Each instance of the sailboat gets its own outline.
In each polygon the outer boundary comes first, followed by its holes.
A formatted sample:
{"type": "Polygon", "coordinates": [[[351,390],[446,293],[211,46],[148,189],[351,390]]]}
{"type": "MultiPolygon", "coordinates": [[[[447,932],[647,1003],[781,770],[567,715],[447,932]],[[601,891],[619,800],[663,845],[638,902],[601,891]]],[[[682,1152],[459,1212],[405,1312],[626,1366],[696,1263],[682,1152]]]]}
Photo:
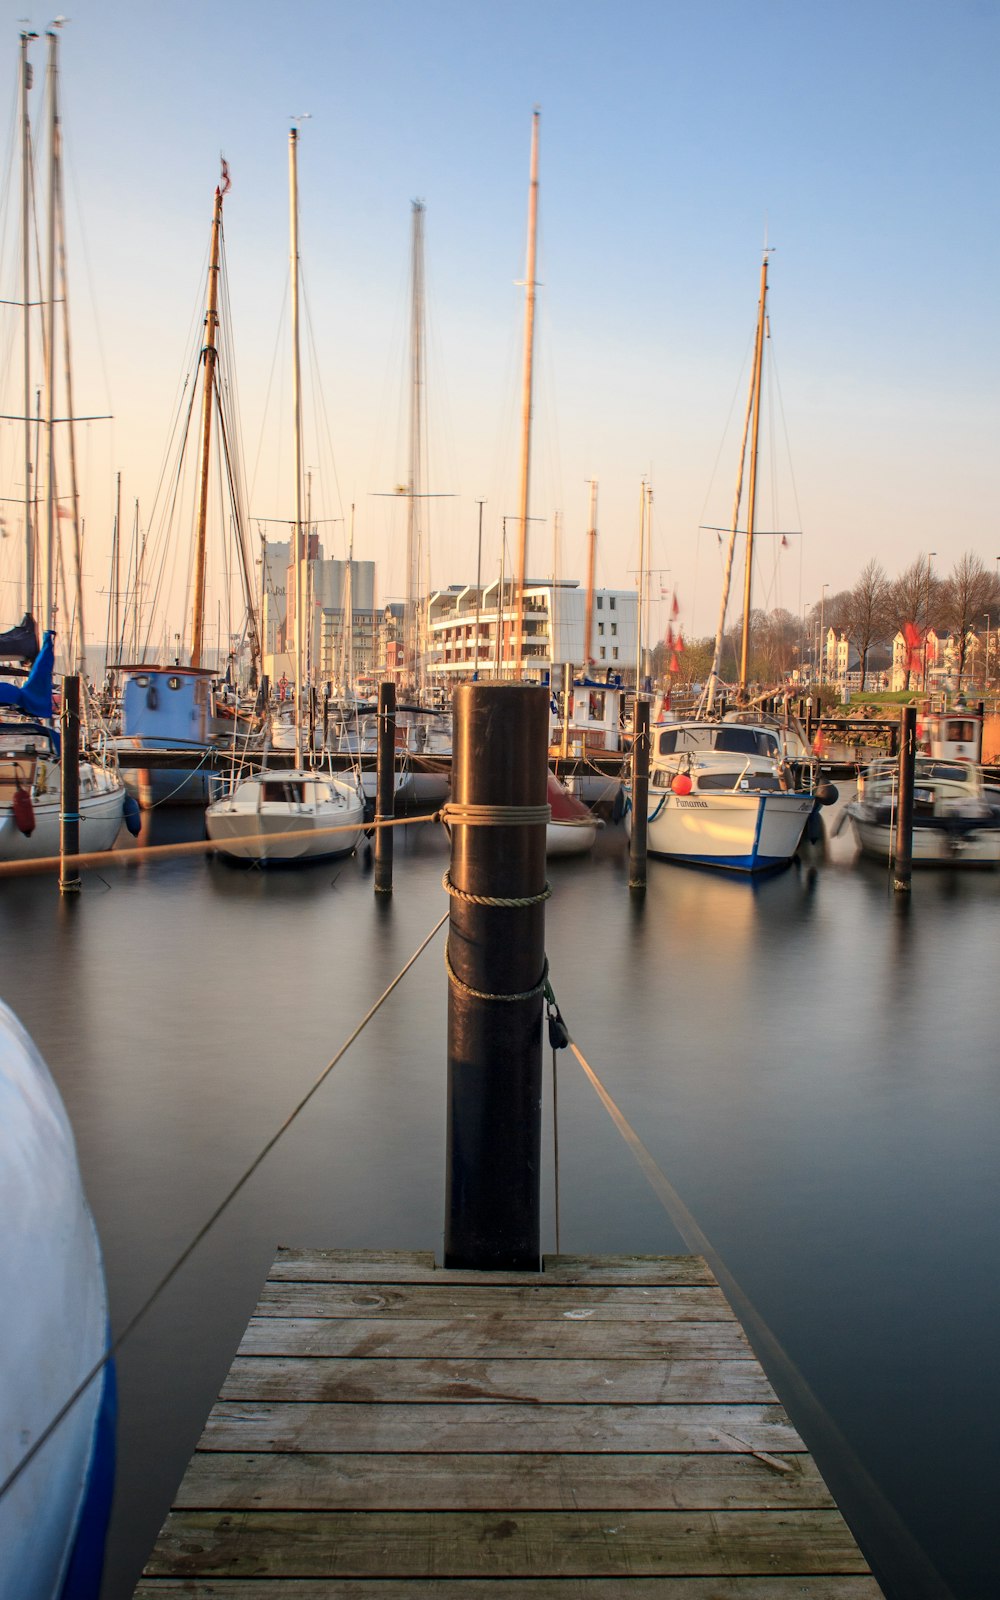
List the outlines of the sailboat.
{"type": "Polygon", "coordinates": [[[261,862],[297,862],[350,854],[363,836],[364,802],[359,784],[304,767],[302,734],[305,565],[303,546],[303,489],[299,328],[299,290],[297,128],[290,129],[289,152],[291,243],[291,300],[293,361],[295,514],[293,535],[295,587],[294,624],[295,674],[295,766],[291,771],[262,771],[237,781],[230,794],[211,803],[206,810],[206,831],[221,854],[234,859],[261,862]]]}
{"type": "MultiPolygon", "coordinates": [[[[57,549],[57,473],[55,439],[56,394],[54,360],[57,303],[63,305],[62,332],[66,353],[66,400],[74,530],[79,526],[73,447],[73,412],[69,372],[64,248],[56,252],[55,241],[63,242],[62,156],[58,101],[58,31],[49,32],[49,116],[48,281],[44,293],[37,291],[46,321],[43,343],[46,357],[44,430],[47,461],[45,537],[39,538],[34,504],[32,432],[36,420],[30,416],[32,341],[28,314],[32,300],[31,263],[32,162],[28,96],[31,80],[27,32],[21,38],[22,221],[24,342],[23,353],[25,452],[24,547],[24,614],[19,625],[0,633],[0,680],[0,699],[0,710],[15,714],[0,721],[0,860],[38,859],[59,853],[61,825],[61,751],[59,735],[53,723],[57,549]],[[36,593],[40,598],[44,631],[40,646],[35,616],[36,593]],[[62,277],[57,284],[55,265],[58,253],[62,277]]],[[[110,850],[121,828],[126,794],[116,768],[85,753],[80,765],[80,848],[85,851],[110,850]]],[[[82,670],[84,663],[79,535],[75,541],[77,598],[70,650],[82,670]]]]}
{"type": "MultiPolygon", "coordinates": [[[[251,730],[220,697],[216,683],[221,668],[203,665],[206,648],[206,583],[208,514],[214,418],[219,414],[221,442],[226,455],[227,479],[234,496],[233,521],[237,531],[236,550],[243,587],[251,654],[255,662],[260,658],[259,631],[242,506],[236,502],[233,486],[238,482],[231,432],[220,412],[224,396],[232,387],[218,377],[224,196],[229,188],[228,170],[223,162],[223,180],[215,189],[211,235],[203,346],[197,358],[203,370],[190,643],[187,661],[153,663],[142,660],[115,664],[122,680],[120,749],[191,753],[191,765],[158,767],[154,762],[129,769],[128,785],[144,809],[167,803],[204,805],[217,786],[206,756],[221,743],[231,743],[235,731],[246,736],[251,730]]],[[[141,583],[137,578],[133,607],[141,608],[141,583]]]]}
{"type": "MultiPolygon", "coordinates": [[[[812,791],[814,772],[806,742],[792,724],[766,723],[746,706],[747,692],[762,370],[767,313],[767,250],[762,261],[754,359],[743,437],[715,653],[708,686],[706,716],[695,720],[670,719],[658,722],[653,730],[648,799],[648,852],[685,863],[753,874],[779,869],[791,862],[820,800],[812,791]],[[740,686],[741,710],[720,719],[712,717],[740,504],[748,433],[751,440],[740,686]]],[[[631,808],[626,809],[626,828],[630,826],[631,808]]]]}

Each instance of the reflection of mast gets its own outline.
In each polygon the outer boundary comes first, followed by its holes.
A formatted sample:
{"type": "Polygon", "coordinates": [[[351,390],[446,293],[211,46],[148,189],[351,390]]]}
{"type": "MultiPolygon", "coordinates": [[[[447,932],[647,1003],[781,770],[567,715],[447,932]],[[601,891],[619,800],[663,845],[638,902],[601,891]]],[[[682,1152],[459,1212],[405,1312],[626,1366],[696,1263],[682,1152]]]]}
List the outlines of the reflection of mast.
{"type": "Polygon", "coordinates": [[[202,662],[206,568],[207,514],[210,468],[211,433],[217,356],[218,300],[220,265],[220,239],[223,199],[221,187],[217,187],[215,193],[208,278],[207,306],[205,316],[205,342],[202,354],[204,367],[202,403],[202,435],[194,575],[194,592],[190,665],[199,668],[202,662]]]}
{"type": "Polygon", "coordinates": [[[751,605],[753,547],[755,518],[761,387],[766,309],[768,253],[765,249],[762,262],[759,306],[756,336],[753,399],[753,415],[748,500],[743,621],[739,690],[739,699],[745,699],[747,693],[751,605]]]}
{"type": "Polygon", "coordinates": [[[411,293],[411,327],[410,331],[411,373],[406,564],[407,568],[404,622],[404,670],[412,682],[419,683],[421,650],[419,615],[422,555],[418,502],[421,496],[421,473],[424,443],[423,438],[425,388],[424,371],[424,262],[423,227],[425,207],[421,201],[412,201],[411,293]]]}
{"type": "Polygon", "coordinates": [[[523,632],[530,488],[530,463],[533,384],[533,364],[537,217],[538,195],[538,148],[540,111],[536,108],[533,113],[530,171],[528,233],[526,264],[522,410],[522,432],[519,548],[514,623],[514,676],[522,675],[523,632]]]}

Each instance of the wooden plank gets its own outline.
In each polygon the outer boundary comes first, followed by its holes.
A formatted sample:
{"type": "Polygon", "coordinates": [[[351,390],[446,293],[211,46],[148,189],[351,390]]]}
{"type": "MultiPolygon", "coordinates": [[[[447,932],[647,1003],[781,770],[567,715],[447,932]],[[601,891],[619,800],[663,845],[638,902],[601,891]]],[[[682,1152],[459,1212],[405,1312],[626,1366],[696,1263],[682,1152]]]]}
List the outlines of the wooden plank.
{"type": "MultiPolygon", "coordinates": [[[[614,1321],[619,1324],[634,1321],[732,1321],[736,1319],[720,1289],[712,1287],[629,1285],[615,1287],[538,1284],[527,1285],[455,1285],[449,1281],[413,1284],[379,1283],[333,1283],[320,1287],[315,1281],[306,1280],[312,1293],[299,1289],[296,1300],[303,1306],[323,1306],[316,1314],[331,1317],[390,1317],[401,1318],[470,1317],[500,1313],[507,1317],[524,1316],[536,1320],[574,1318],[614,1321]]],[[[272,1314],[272,1308],[291,1304],[293,1294],[285,1280],[274,1280],[264,1287],[256,1315],[272,1314]]]]}
{"type": "Polygon", "coordinates": [[[544,1256],[543,1274],[469,1271],[437,1267],[430,1252],[375,1253],[281,1247],[271,1268],[269,1279],[344,1282],[436,1282],[480,1284],[488,1277],[489,1283],[523,1285],[565,1282],[613,1286],[627,1284],[711,1286],[715,1280],[703,1258],[696,1256],[658,1257],[602,1257],[544,1256]]]}
{"type": "Polygon", "coordinates": [[[629,1406],[470,1404],[379,1405],[270,1403],[262,1404],[218,1402],[211,1412],[198,1448],[229,1451],[412,1452],[495,1452],[501,1442],[509,1452],[549,1453],[559,1451],[670,1453],[679,1451],[743,1453],[739,1445],[777,1455],[806,1449],[780,1405],[713,1405],[629,1406]]]}
{"type": "MultiPolygon", "coordinates": [[[[291,1285],[284,1315],[275,1307],[272,1314],[281,1320],[281,1328],[268,1328],[271,1315],[253,1317],[239,1349],[241,1355],[268,1353],[291,1355],[388,1356],[429,1359],[439,1356],[513,1358],[560,1358],[645,1357],[663,1360],[753,1359],[752,1350],[738,1322],[649,1324],[636,1323],[621,1325],[586,1320],[542,1321],[498,1315],[473,1319],[412,1319],[397,1321],[374,1318],[328,1318],[310,1312],[307,1287],[291,1285]]],[[[322,1285],[313,1291],[321,1297],[322,1285]]]]}
{"type": "Polygon", "coordinates": [[[781,1511],[464,1513],[376,1512],[182,1512],[170,1513],[147,1569],[148,1574],[248,1577],[361,1577],[592,1576],[753,1574],[864,1573],[868,1568],[839,1513],[831,1510],[781,1511]]]}
{"type": "Polygon", "coordinates": [[[390,1455],[271,1453],[249,1454],[201,1452],[194,1457],[177,1495],[175,1509],[264,1510],[414,1510],[429,1509],[472,1510],[621,1509],[648,1510],[777,1508],[832,1508],[834,1503],[812,1458],[789,1453],[779,1458],[783,1472],[749,1455],[456,1454],[390,1455]]]}
{"type": "Polygon", "coordinates": [[[434,1401],[572,1403],[584,1395],[595,1405],[628,1403],[649,1404],[688,1402],[769,1403],[774,1392],[756,1360],[659,1361],[655,1360],[531,1360],[437,1359],[433,1360],[297,1358],[237,1356],[220,1392],[223,1400],[380,1403],[387,1402],[425,1403],[434,1401]]]}
{"type": "MultiPolygon", "coordinates": [[[[274,1582],[212,1577],[202,1582],[197,1579],[143,1578],[135,1592],[135,1600],[623,1600],[622,1579],[466,1579],[283,1579],[278,1587],[274,1582]]],[[[872,1577],[861,1575],[809,1575],[790,1578],[737,1576],[629,1578],[627,1594],[630,1600],[882,1600],[882,1592],[872,1577]]]]}

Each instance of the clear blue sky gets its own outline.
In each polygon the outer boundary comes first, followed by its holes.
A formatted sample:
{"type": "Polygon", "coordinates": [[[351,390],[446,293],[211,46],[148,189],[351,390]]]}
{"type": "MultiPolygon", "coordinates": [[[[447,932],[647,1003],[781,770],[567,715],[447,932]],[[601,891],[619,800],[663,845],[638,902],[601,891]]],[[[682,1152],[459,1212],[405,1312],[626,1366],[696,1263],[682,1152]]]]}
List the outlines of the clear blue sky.
{"type": "MultiPolygon", "coordinates": [[[[400,506],[372,498],[405,476],[405,330],[410,199],[426,200],[431,487],[454,495],[434,508],[431,532],[435,583],[474,578],[476,498],[485,495],[484,569],[497,564],[500,517],[517,511],[517,419],[531,107],[542,106],[538,347],[531,571],[552,570],[554,512],[563,513],[561,574],[583,577],[588,477],[600,479],[600,579],[625,584],[636,565],[639,480],[648,473],[655,491],[654,566],[670,570],[690,633],[714,627],[720,563],[716,540],[697,526],[728,519],[763,239],[773,245],[771,319],[781,411],[769,429],[761,522],[804,530],[802,540],[763,548],[757,601],[794,610],[852,582],[873,552],[892,574],[928,548],[941,572],[967,547],[994,563],[1000,495],[1000,256],[996,199],[1000,6],[985,0],[662,4],[554,0],[439,3],[78,0],[62,40],[62,93],[69,166],[77,410],[116,414],[87,432],[87,568],[94,588],[105,586],[113,473],[122,470],[126,501],[151,502],[201,282],[220,150],[232,169],[226,231],[252,512],[291,516],[286,385],[269,385],[287,281],[287,131],[291,115],[310,112],[301,139],[302,254],[336,470],[317,443],[309,452],[325,517],[357,504],[357,553],[380,561],[382,596],[402,590],[400,506]]],[[[20,3],[8,9],[8,108],[15,92],[20,3]]],[[[328,553],[342,553],[343,526],[328,526],[328,553]]]]}

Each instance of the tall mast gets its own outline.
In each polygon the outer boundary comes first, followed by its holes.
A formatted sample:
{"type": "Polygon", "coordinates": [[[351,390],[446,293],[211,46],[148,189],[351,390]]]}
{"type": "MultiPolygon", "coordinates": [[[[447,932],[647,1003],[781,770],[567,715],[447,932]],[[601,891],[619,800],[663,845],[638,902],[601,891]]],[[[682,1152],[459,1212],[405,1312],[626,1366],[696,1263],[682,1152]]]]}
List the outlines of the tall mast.
{"type": "Polygon", "coordinates": [[[21,36],[22,218],[23,365],[25,574],[25,613],[34,612],[35,566],[35,530],[33,520],[31,381],[31,338],[29,308],[31,296],[30,269],[31,254],[30,241],[31,162],[30,155],[30,124],[28,108],[28,93],[32,83],[32,69],[27,57],[28,43],[38,36],[24,31],[21,36]]]}
{"type": "Polygon", "coordinates": [[[297,129],[293,127],[289,135],[290,227],[291,317],[292,324],[294,433],[294,567],[295,591],[294,636],[295,664],[295,762],[297,768],[302,764],[301,709],[303,687],[302,676],[302,653],[304,618],[304,565],[302,547],[302,510],[303,488],[301,426],[301,389],[299,315],[299,257],[298,234],[297,129]]]}
{"type": "Polygon", "coordinates": [[[55,184],[58,119],[58,35],[53,31],[48,34],[49,46],[50,135],[47,258],[46,264],[47,304],[45,351],[47,409],[46,429],[47,449],[47,469],[46,536],[42,567],[43,582],[42,626],[44,630],[53,629],[55,614],[55,518],[56,502],[54,430],[55,400],[54,388],[55,320],[55,184]]]}
{"type": "Polygon", "coordinates": [[[713,710],[720,673],[721,657],[730,590],[733,564],[743,486],[746,452],[756,387],[757,362],[755,354],[749,385],[732,511],[731,524],[725,559],[722,590],[713,658],[706,691],[706,710],[710,715],[713,710]]]}
{"type": "Polygon", "coordinates": [[[766,318],[767,272],[769,251],[765,249],[762,261],[759,305],[755,349],[752,433],[746,545],[743,620],[739,688],[739,698],[745,701],[747,694],[752,582],[753,544],[755,521],[761,385],[763,361],[763,346],[766,318]]]}
{"type": "Polygon", "coordinates": [[[64,372],[68,437],[71,509],[73,528],[75,601],[75,616],[71,634],[76,636],[75,670],[84,674],[86,670],[86,656],[82,570],[82,553],[83,533],[80,516],[75,437],[69,308],[69,290],[67,269],[61,128],[57,121],[55,130],[54,172],[55,214],[58,231],[59,282],[63,309],[62,323],[64,372]]]}
{"type": "Polygon", "coordinates": [[[421,591],[421,531],[418,506],[421,496],[421,472],[423,457],[423,422],[425,391],[424,360],[425,330],[424,257],[424,204],[420,201],[412,201],[411,283],[411,324],[410,331],[411,377],[409,427],[409,453],[406,562],[407,568],[404,626],[404,652],[405,670],[419,687],[420,658],[419,598],[421,591]]]}
{"type": "Polygon", "coordinates": [[[223,198],[223,191],[218,185],[215,191],[205,321],[205,342],[203,350],[202,433],[194,571],[194,590],[190,663],[192,667],[201,667],[204,643],[207,525],[211,440],[216,372],[221,233],[223,198]]]}
{"type": "Polygon", "coordinates": [[[584,676],[593,658],[593,625],[597,532],[597,503],[598,483],[597,479],[590,479],[590,495],[588,541],[588,572],[585,614],[584,637],[584,676]]]}
{"type": "Polygon", "coordinates": [[[644,481],[641,486],[640,503],[640,525],[637,616],[636,688],[635,692],[637,705],[641,689],[643,654],[642,621],[643,586],[646,557],[646,539],[647,487],[644,481]]]}
{"type": "Polygon", "coordinates": [[[540,113],[537,107],[533,112],[530,170],[528,231],[525,289],[526,293],[523,366],[521,472],[519,524],[519,546],[515,614],[514,673],[521,673],[530,486],[531,424],[532,420],[534,327],[536,288],[535,282],[538,191],[538,150],[540,113]]]}

